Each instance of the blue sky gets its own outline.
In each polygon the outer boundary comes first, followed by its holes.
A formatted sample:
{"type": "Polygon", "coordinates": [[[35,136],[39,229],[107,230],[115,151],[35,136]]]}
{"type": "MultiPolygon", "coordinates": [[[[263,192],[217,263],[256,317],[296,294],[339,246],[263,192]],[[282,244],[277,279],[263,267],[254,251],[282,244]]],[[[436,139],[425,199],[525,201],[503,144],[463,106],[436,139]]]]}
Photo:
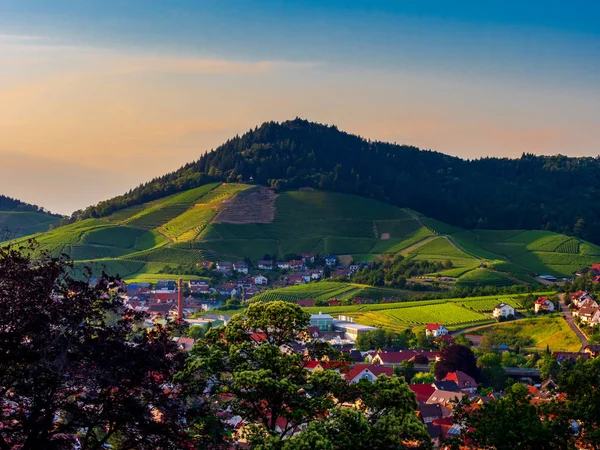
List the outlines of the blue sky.
{"type": "Polygon", "coordinates": [[[596,132],[600,123],[600,2],[588,1],[361,1],[270,1],[246,0],[190,1],[126,0],[0,0],[0,133],[0,163],[13,174],[0,181],[0,191],[65,213],[116,194],[152,177],[174,169],[230,137],[266,120],[283,120],[297,116],[337,125],[342,129],[368,137],[411,144],[469,158],[488,156],[517,156],[525,151],[548,154],[597,155],[600,142],[596,132]],[[71,174],[57,182],[50,177],[48,167],[71,174]],[[86,188],[74,189],[84,179],[86,188]]]}

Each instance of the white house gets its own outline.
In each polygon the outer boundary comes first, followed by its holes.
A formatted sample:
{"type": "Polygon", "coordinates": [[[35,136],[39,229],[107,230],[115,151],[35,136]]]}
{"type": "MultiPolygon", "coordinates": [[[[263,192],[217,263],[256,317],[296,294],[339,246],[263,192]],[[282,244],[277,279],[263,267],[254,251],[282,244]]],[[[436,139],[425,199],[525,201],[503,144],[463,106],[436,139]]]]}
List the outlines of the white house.
{"type": "Polygon", "coordinates": [[[437,337],[445,335],[447,335],[449,331],[442,325],[437,323],[430,323],[426,326],[425,331],[427,336],[437,337]]]}
{"type": "Polygon", "coordinates": [[[337,262],[337,257],[334,255],[328,255],[324,257],[327,266],[334,266],[337,262]]]}
{"type": "Polygon", "coordinates": [[[502,317],[507,317],[511,315],[514,316],[515,312],[515,309],[511,306],[505,303],[500,303],[500,304],[496,306],[493,310],[493,317],[497,318],[502,317]]]}
{"type": "Polygon", "coordinates": [[[258,269],[263,270],[269,271],[273,269],[273,261],[269,260],[259,260],[257,264],[258,265],[258,269]]]}
{"type": "Polygon", "coordinates": [[[285,262],[281,261],[276,263],[278,268],[283,270],[288,269],[290,268],[289,263],[290,262],[285,262]]]}
{"type": "Polygon", "coordinates": [[[243,261],[238,261],[233,264],[233,269],[239,273],[248,274],[248,264],[243,261]]]}
{"type": "Polygon", "coordinates": [[[257,285],[267,285],[268,283],[268,279],[264,276],[260,274],[254,277],[254,284],[257,285]]]}
{"type": "Polygon", "coordinates": [[[553,302],[551,301],[546,297],[541,297],[536,300],[534,307],[535,313],[538,313],[540,311],[554,311],[555,308],[553,302]]]}

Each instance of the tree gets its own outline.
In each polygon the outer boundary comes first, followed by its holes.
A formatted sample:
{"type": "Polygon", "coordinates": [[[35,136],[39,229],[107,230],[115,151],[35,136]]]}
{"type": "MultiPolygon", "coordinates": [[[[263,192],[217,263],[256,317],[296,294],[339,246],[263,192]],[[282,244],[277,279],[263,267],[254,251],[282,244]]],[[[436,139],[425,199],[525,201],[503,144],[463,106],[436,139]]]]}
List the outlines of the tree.
{"type": "Polygon", "coordinates": [[[442,350],[440,354],[440,359],[435,366],[435,375],[437,379],[443,379],[449,372],[462,371],[478,381],[480,378],[480,372],[477,366],[476,358],[471,349],[460,345],[453,344],[442,350]]]}
{"type": "Polygon", "coordinates": [[[362,400],[360,409],[336,407],[324,418],[315,421],[309,426],[308,430],[286,442],[285,449],[303,449],[316,448],[342,450],[351,450],[359,448],[380,449],[432,449],[431,440],[424,425],[417,418],[414,412],[417,407],[415,396],[406,383],[397,377],[379,376],[374,383],[364,380],[359,383],[357,388],[362,400]]]}
{"type": "Polygon", "coordinates": [[[72,264],[65,258],[52,258],[42,252],[35,260],[30,256],[37,251],[34,242],[22,247],[9,246],[0,248],[0,405],[4,413],[0,419],[0,448],[41,449],[101,449],[108,443],[118,443],[118,449],[155,449],[180,448],[186,444],[182,424],[184,410],[175,390],[165,388],[173,373],[182,366],[183,356],[172,339],[174,328],[173,324],[148,330],[139,326],[145,317],[123,308],[119,295],[120,281],[102,276],[94,287],[72,277],[72,264]]]}
{"type": "Polygon", "coordinates": [[[413,378],[415,374],[414,364],[412,361],[404,360],[406,361],[401,361],[400,366],[396,366],[394,369],[395,375],[404,377],[404,378],[408,383],[413,378]],[[398,368],[397,373],[395,372],[398,368]]]}
{"type": "Polygon", "coordinates": [[[455,410],[454,417],[455,423],[459,423],[463,428],[463,432],[460,437],[460,442],[454,442],[454,446],[461,443],[469,448],[508,450],[517,448],[530,450],[543,449],[572,448],[567,445],[572,437],[572,429],[568,420],[563,416],[549,414],[542,406],[538,407],[532,403],[525,385],[517,383],[507,390],[507,394],[504,398],[483,404],[477,408],[473,408],[469,400],[464,397],[455,410]]]}
{"type": "Polygon", "coordinates": [[[555,377],[558,373],[559,369],[559,365],[555,358],[553,357],[551,353],[548,352],[544,354],[542,359],[538,362],[538,366],[540,370],[540,375],[543,380],[551,376],[555,377]]]}
{"type": "Polygon", "coordinates": [[[344,401],[351,393],[345,380],[332,370],[310,372],[304,369],[309,360],[327,360],[336,367],[347,368],[347,361],[329,345],[321,342],[305,342],[308,355],[290,354],[280,348],[298,339],[306,330],[310,316],[297,305],[285,302],[278,301],[266,303],[252,303],[243,315],[234,315],[226,326],[210,329],[204,338],[196,343],[184,370],[176,378],[186,385],[186,394],[191,403],[203,403],[221,402],[223,409],[229,407],[234,415],[239,415],[248,425],[246,435],[253,446],[272,446],[279,449],[291,431],[313,421],[334,407],[336,398],[344,401]]]}
{"type": "Polygon", "coordinates": [[[465,334],[459,334],[455,336],[455,344],[461,345],[470,348],[473,346],[473,343],[467,338],[465,334]]]}

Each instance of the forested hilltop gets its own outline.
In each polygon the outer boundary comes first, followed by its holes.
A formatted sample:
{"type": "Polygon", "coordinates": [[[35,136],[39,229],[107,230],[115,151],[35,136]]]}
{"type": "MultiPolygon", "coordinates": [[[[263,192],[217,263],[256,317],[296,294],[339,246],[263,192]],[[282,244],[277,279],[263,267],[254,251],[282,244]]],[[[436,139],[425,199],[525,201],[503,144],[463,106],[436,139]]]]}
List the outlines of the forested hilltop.
{"type": "Polygon", "coordinates": [[[2,195],[0,195],[0,211],[30,212],[46,212],[44,209],[38,206],[23,202],[17,199],[2,195]]]}
{"type": "Polygon", "coordinates": [[[591,157],[539,156],[524,154],[519,159],[491,158],[467,160],[413,147],[368,140],[340,131],[334,126],[327,126],[296,119],[281,123],[269,122],[227,142],[174,172],[152,180],[122,195],[75,213],[71,220],[93,217],[102,217],[124,208],[215,181],[250,181],[282,190],[295,188],[308,187],[359,195],[418,210],[426,215],[464,228],[509,229],[543,229],[569,234],[600,243],[600,209],[598,181],[600,174],[600,159],[591,157]]]}

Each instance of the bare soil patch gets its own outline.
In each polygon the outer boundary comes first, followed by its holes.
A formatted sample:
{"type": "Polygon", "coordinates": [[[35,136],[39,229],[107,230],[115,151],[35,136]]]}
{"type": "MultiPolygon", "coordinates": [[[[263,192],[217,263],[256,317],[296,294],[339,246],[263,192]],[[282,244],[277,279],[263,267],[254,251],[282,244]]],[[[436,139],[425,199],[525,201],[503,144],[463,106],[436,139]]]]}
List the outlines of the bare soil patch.
{"type": "Polygon", "coordinates": [[[278,196],[273,190],[263,187],[259,188],[243,191],[223,203],[221,211],[214,217],[213,222],[218,223],[248,224],[251,223],[270,223],[274,220],[275,212],[275,200],[278,196]]]}

